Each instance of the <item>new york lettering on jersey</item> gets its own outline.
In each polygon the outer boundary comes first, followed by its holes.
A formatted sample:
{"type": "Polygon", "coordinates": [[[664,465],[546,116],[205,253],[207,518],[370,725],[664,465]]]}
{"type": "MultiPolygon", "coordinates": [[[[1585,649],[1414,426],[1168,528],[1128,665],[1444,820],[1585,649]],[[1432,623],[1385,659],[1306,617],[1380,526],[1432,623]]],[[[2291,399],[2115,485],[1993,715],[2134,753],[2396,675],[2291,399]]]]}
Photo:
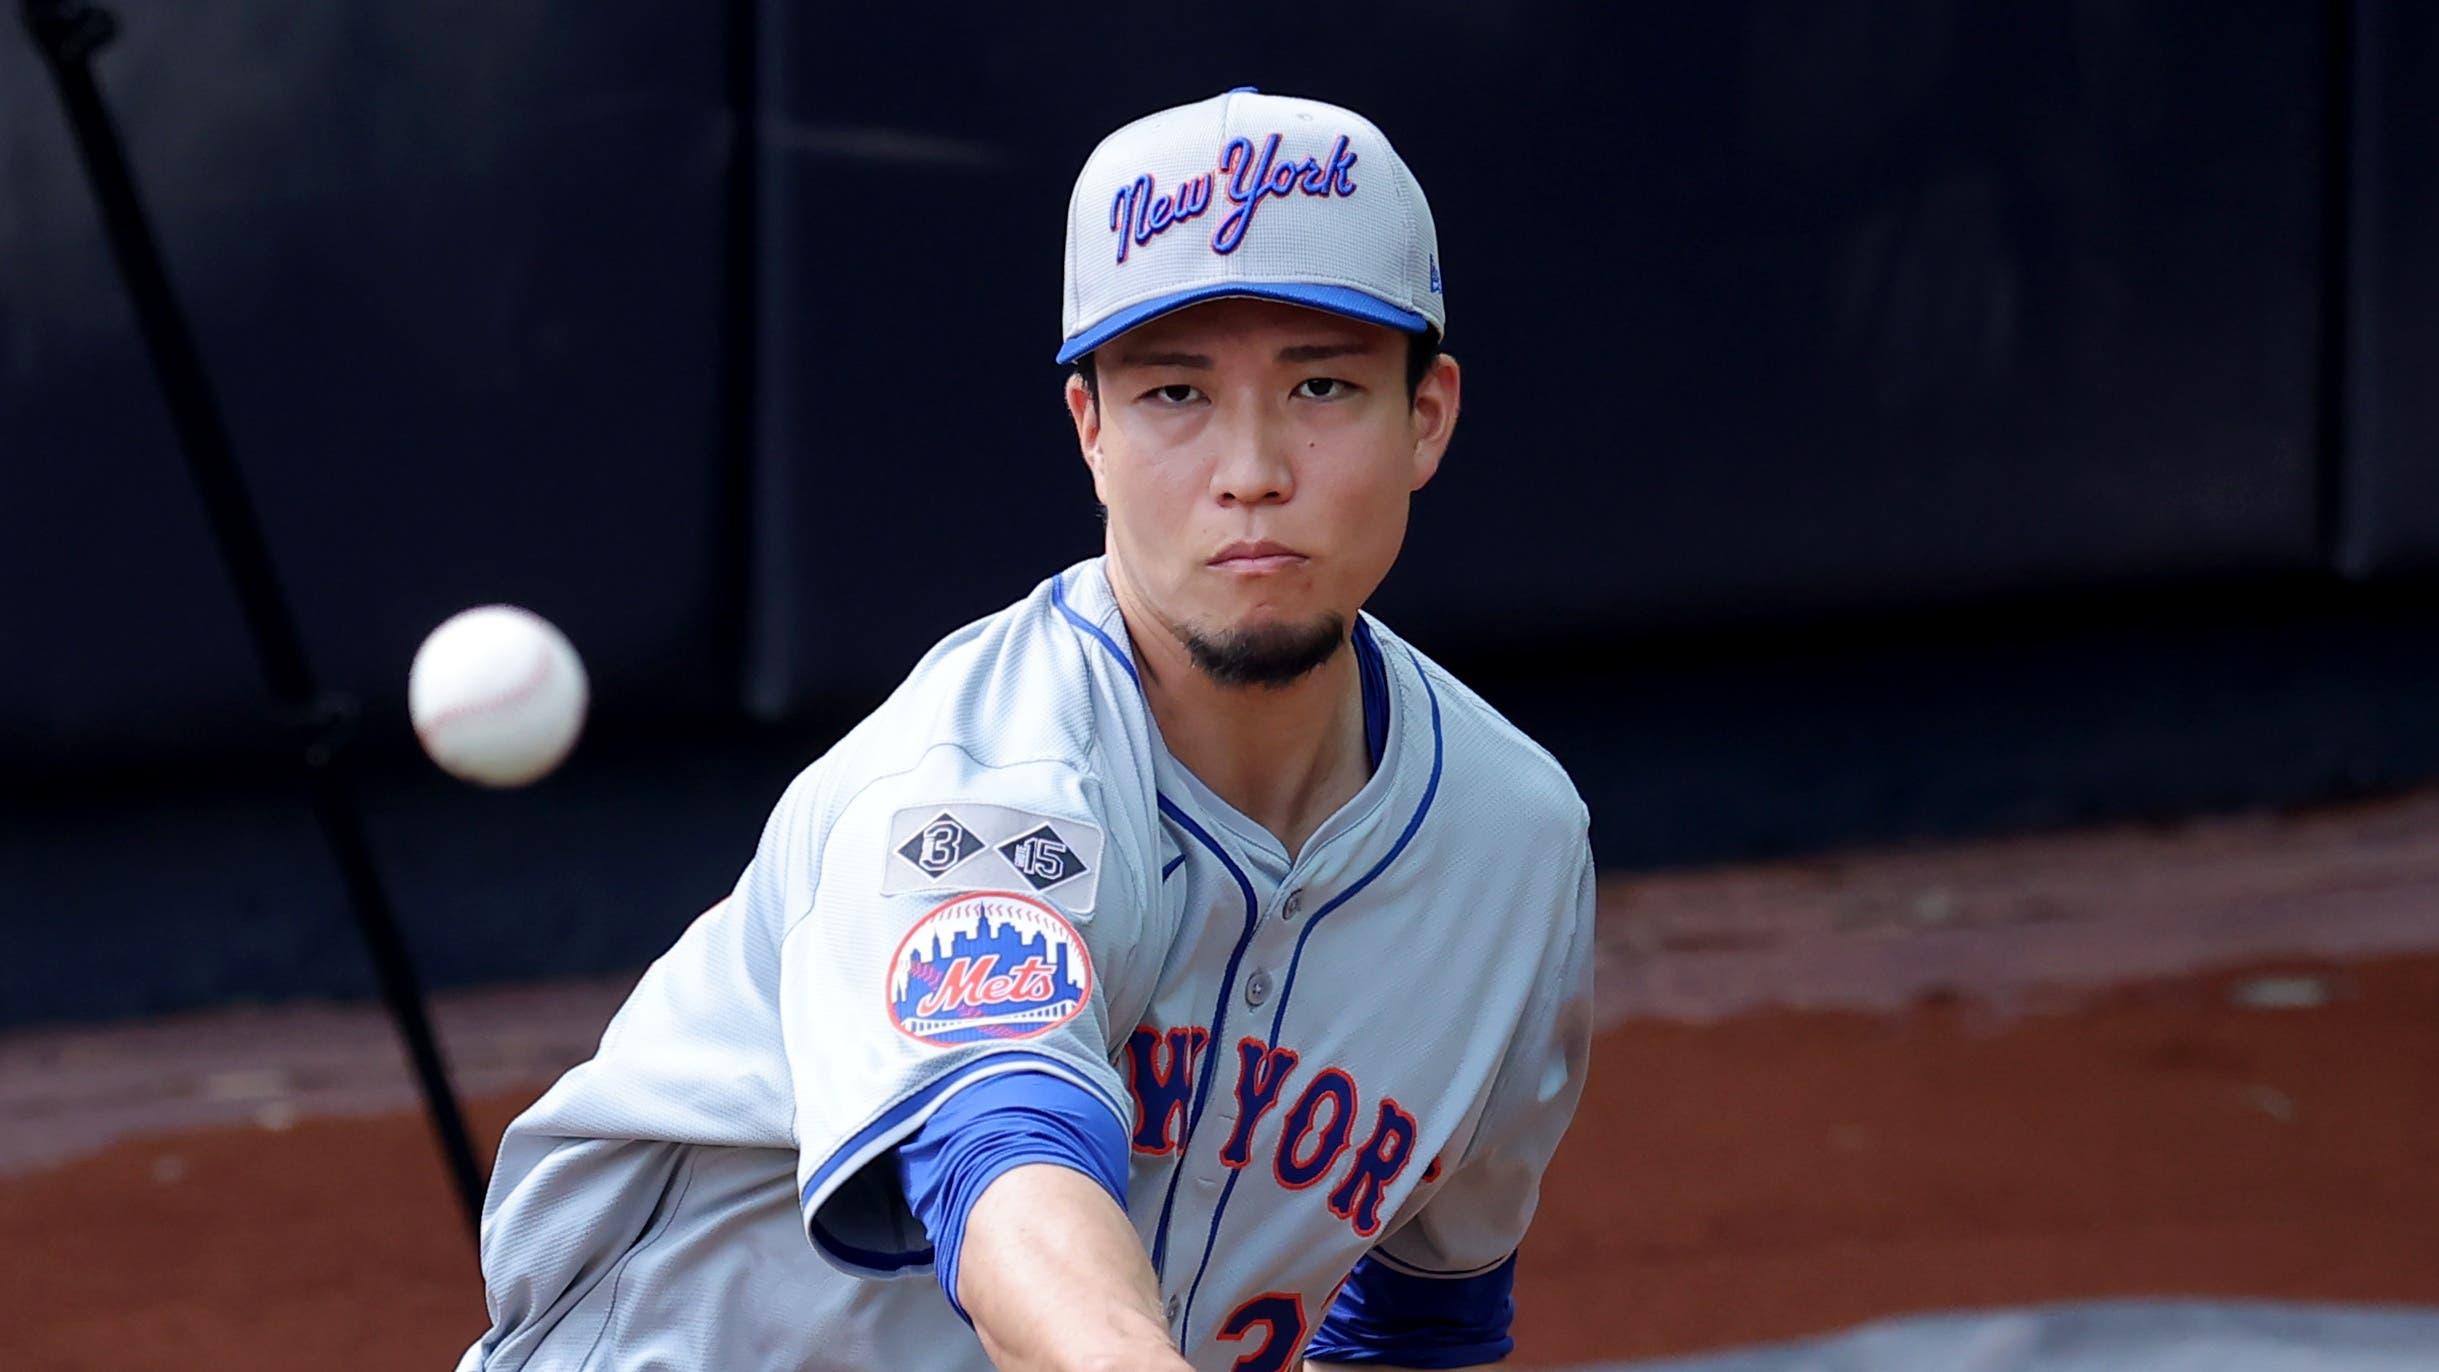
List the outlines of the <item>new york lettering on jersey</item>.
{"type": "MultiPolygon", "coordinates": [[[[1353,1074],[1335,1065],[1305,1074],[1291,1096],[1291,1078],[1297,1077],[1302,1055],[1249,1036],[1237,1042],[1231,1092],[1237,1110],[1228,1132],[1217,1144],[1217,1158],[1228,1168],[1241,1171],[1259,1161],[1268,1168],[1269,1179],[1286,1191],[1304,1191],[1337,1174],[1339,1179],[1324,1200],[1328,1211],[1367,1239],[1380,1232],[1383,1200],[1412,1160],[1418,1133],[1416,1119],[1392,1097],[1380,1097],[1368,1133],[1359,1140],[1355,1131],[1365,1103],[1353,1074]],[[1254,1135],[1284,1100],[1291,1100],[1280,1127],[1272,1132],[1257,1158],[1254,1135]]],[[[1162,1030],[1143,1025],[1128,1039],[1126,1075],[1138,1118],[1131,1142],[1137,1153],[1158,1157],[1177,1153],[1184,1146],[1183,1127],[1196,1061],[1210,1034],[1202,1026],[1180,1026],[1162,1030]]]]}

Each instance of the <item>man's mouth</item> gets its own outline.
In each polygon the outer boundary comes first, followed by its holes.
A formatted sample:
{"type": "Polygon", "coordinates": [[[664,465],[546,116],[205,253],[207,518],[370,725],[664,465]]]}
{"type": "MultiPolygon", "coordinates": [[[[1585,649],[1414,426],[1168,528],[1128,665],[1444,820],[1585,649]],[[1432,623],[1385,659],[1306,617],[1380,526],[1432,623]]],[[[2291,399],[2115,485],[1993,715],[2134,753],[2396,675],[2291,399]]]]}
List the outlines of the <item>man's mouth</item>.
{"type": "Polygon", "coordinates": [[[1268,540],[1233,542],[1218,551],[1206,564],[1213,569],[1233,574],[1256,575],[1277,572],[1303,565],[1308,559],[1301,553],[1283,544],[1268,540]]]}

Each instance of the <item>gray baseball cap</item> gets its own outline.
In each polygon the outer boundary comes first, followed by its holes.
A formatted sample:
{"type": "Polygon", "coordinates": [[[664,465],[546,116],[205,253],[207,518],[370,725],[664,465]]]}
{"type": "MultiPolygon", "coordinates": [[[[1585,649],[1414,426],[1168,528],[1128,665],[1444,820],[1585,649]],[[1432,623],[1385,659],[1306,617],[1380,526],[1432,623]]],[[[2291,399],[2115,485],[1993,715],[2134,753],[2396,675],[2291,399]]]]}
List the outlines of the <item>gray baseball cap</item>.
{"type": "Polygon", "coordinates": [[[1066,240],[1060,363],[1070,362],[1129,329],[1177,309],[1220,297],[1255,297],[1302,305],[1410,332],[1445,332],[1445,310],[1433,217],[1421,189],[1384,135],[1368,120],[1339,106],[1243,88],[1147,116],[1114,131],[1089,157],[1072,191],[1066,240]]]}

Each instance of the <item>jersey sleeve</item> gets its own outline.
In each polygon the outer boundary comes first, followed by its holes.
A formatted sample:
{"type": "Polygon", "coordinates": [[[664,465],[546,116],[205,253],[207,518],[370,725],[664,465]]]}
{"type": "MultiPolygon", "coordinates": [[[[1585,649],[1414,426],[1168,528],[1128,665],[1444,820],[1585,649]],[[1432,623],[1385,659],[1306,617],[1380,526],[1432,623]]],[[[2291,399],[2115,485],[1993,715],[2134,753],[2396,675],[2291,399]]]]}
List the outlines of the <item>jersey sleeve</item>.
{"type": "Polygon", "coordinates": [[[1110,1040],[1112,995],[1138,996],[1147,907],[1131,835],[1112,839],[1092,781],[1065,761],[985,767],[954,746],[935,747],[915,769],[865,785],[826,822],[811,813],[778,817],[765,841],[768,891],[791,914],[779,939],[779,1016],[794,1101],[800,1208],[811,1241],[831,1264],[858,1276],[889,1277],[929,1271],[934,1256],[923,1225],[908,1204],[893,1151],[959,1091],[1006,1073],[1044,1073],[1072,1084],[1129,1125],[1110,1040]]]}
{"type": "Polygon", "coordinates": [[[994,1181],[1019,1166],[1038,1163],[1063,1167],[1092,1179],[1123,1210],[1127,1201],[1128,1141],[1126,1131],[1088,1091],[1045,1073],[998,1074],[954,1094],[897,1149],[900,1175],[909,1205],[933,1240],[935,1274],[952,1308],[970,1324],[958,1288],[964,1231],[975,1205],[994,1181]]]}
{"type": "Polygon", "coordinates": [[[1495,1077],[1481,1119],[1459,1157],[1443,1160],[1445,1174],[1421,1200],[1419,1209],[1373,1249],[1372,1258],[1389,1269],[1413,1277],[1460,1280],[1496,1274],[1518,1247],[1536,1210],[1543,1173],[1575,1111],[1584,1086],[1592,1028],[1591,965],[1595,875],[1588,844],[1580,852],[1572,909],[1555,915],[1567,925],[1547,946],[1556,963],[1545,968],[1538,993],[1526,1006],[1495,1077]]]}

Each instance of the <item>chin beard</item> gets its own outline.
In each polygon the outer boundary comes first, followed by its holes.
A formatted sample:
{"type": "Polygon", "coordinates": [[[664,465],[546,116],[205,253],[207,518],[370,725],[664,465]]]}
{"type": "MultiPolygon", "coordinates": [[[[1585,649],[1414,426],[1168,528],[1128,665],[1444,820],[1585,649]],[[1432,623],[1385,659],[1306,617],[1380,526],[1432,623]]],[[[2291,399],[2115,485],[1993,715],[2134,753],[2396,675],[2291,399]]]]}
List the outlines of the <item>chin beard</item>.
{"type": "Polygon", "coordinates": [[[1220,685],[1235,687],[1285,687],[1326,663],[1347,639],[1347,622],[1334,612],[1303,624],[1271,624],[1210,634],[1187,629],[1180,637],[1197,667],[1220,685]]]}

